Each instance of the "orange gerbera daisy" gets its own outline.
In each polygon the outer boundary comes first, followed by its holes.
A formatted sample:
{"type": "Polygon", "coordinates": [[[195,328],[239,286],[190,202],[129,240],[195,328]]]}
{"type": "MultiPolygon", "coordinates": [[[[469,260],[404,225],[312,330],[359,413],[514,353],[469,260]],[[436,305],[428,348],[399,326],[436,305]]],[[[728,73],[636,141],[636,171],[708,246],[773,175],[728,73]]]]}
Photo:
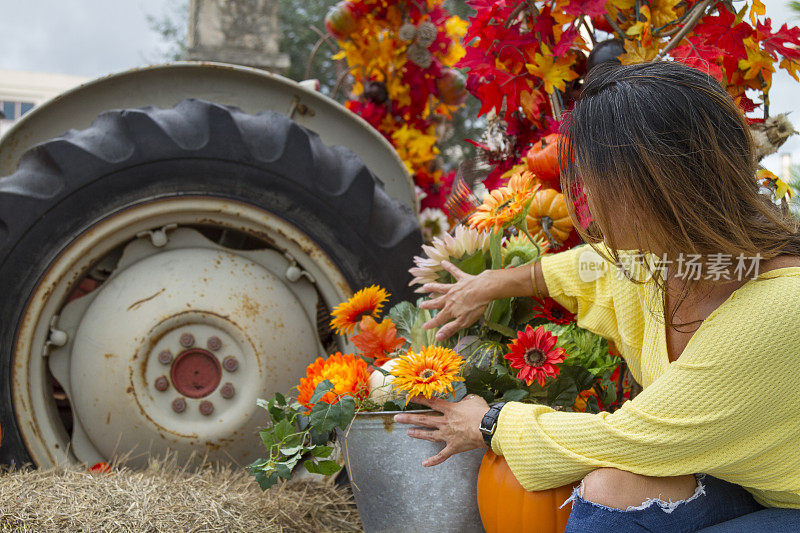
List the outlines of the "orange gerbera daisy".
{"type": "Polygon", "coordinates": [[[515,175],[510,178],[508,186],[500,187],[491,191],[484,197],[482,205],[469,217],[469,224],[472,229],[485,230],[501,230],[521,218],[534,193],[538,190],[539,186],[533,183],[534,178],[532,174],[528,176],[515,175]]]}
{"type": "Polygon", "coordinates": [[[452,382],[457,381],[463,381],[464,377],[458,376],[464,362],[463,358],[451,349],[433,346],[424,347],[418,354],[410,350],[406,355],[400,357],[400,361],[392,368],[392,373],[396,378],[391,382],[394,390],[407,392],[406,404],[412,396],[422,395],[426,398],[431,398],[434,393],[442,394],[453,391],[452,382]]]}
{"type": "Polygon", "coordinates": [[[535,193],[540,187],[540,180],[531,172],[526,170],[521,172],[515,173],[510,177],[507,184],[507,188],[514,194],[531,195],[535,193]]]}
{"type": "Polygon", "coordinates": [[[297,401],[310,410],[314,405],[310,401],[315,389],[319,383],[327,379],[334,384],[334,388],[319,400],[332,405],[338,402],[340,396],[349,395],[358,398],[366,398],[369,393],[367,384],[370,373],[366,362],[352,354],[343,354],[337,352],[326,359],[319,357],[307,367],[306,377],[300,379],[299,392],[297,401]]]}
{"type": "Polygon", "coordinates": [[[512,351],[504,356],[510,363],[511,367],[519,370],[517,378],[526,382],[530,386],[534,380],[538,382],[543,387],[548,376],[555,377],[559,374],[560,370],[556,365],[564,360],[566,353],[563,348],[555,348],[558,337],[552,334],[541,326],[534,330],[531,326],[527,325],[524,331],[519,331],[516,339],[506,346],[512,351]]]}
{"type": "Polygon", "coordinates": [[[376,285],[374,285],[357,291],[347,302],[342,303],[333,310],[331,314],[332,318],[330,325],[339,334],[351,334],[364,316],[378,317],[383,304],[388,300],[389,294],[386,290],[376,285]]]}
{"type": "Polygon", "coordinates": [[[362,318],[359,327],[360,333],[350,339],[361,352],[363,356],[374,359],[373,364],[376,366],[380,366],[388,360],[387,354],[393,352],[399,348],[405,343],[405,339],[401,337],[397,338],[397,332],[393,322],[390,318],[386,318],[378,324],[372,316],[366,316],[362,318]]]}

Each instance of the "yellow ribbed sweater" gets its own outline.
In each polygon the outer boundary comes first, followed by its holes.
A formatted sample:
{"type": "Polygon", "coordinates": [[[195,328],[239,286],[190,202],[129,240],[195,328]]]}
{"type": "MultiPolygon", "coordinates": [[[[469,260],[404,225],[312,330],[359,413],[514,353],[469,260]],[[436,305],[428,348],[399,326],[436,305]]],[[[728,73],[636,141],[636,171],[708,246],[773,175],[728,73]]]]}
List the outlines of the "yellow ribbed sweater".
{"type": "Polygon", "coordinates": [[[577,481],[596,468],[611,467],[648,476],[670,476],[704,472],[744,487],[765,506],[800,508],[800,267],[785,267],[761,273],[756,280],[749,280],[708,316],[694,334],[677,361],[668,362],[662,297],[652,281],[640,285],[615,275],[616,268],[606,262],[606,274],[593,281],[583,281],[578,273],[578,259],[588,245],[541,258],[543,277],[551,297],[576,315],[578,325],[614,341],[643,391],[612,414],[558,412],[546,406],[509,402],[501,411],[492,444],[494,452],[504,455],[517,480],[528,490],[544,490],[577,481]]]}

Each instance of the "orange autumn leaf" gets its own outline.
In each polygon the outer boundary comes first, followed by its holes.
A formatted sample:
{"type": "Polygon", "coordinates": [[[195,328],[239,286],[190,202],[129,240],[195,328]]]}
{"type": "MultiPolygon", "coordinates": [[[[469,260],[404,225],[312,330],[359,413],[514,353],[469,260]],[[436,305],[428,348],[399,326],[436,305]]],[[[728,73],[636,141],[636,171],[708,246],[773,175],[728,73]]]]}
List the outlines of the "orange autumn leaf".
{"type": "Polygon", "coordinates": [[[744,40],[746,49],[747,59],[741,59],[738,65],[741,70],[745,71],[744,75],[744,79],[755,79],[760,75],[764,82],[766,92],[771,87],[772,73],[775,72],[774,63],[775,59],[760,49],[756,43],[750,38],[744,40]]]}
{"type": "Polygon", "coordinates": [[[800,81],[800,77],[798,75],[798,71],[800,68],[800,62],[789,59],[783,59],[779,65],[780,68],[786,70],[796,81],[800,81]]]}
{"type": "Polygon", "coordinates": [[[359,326],[360,333],[350,338],[351,340],[364,356],[376,360],[372,363],[379,366],[388,360],[387,354],[393,352],[405,344],[405,339],[401,337],[397,338],[397,332],[394,323],[389,317],[378,323],[370,316],[363,317],[359,326]]]}
{"type": "Polygon", "coordinates": [[[766,12],[765,6],[761,0],[753,0],[749,15],[750,15],[750,20],[753,26],[755,26],[757,21],[757,16],[764,16],[766,12]]]}
{"type": "Polygon", "coordinates": [[[545,91],[551,94],[555,88],[561,91],[565,91],[565,82],[575,80],[579,75],[570,69],[572,61],[569,57],[563,57],[555,58],[546,44],[541,44],[541,51],[544,53],[535,53],[533,62],[525,64],[529,73],[542,79],[545,85],[545,91]]]}

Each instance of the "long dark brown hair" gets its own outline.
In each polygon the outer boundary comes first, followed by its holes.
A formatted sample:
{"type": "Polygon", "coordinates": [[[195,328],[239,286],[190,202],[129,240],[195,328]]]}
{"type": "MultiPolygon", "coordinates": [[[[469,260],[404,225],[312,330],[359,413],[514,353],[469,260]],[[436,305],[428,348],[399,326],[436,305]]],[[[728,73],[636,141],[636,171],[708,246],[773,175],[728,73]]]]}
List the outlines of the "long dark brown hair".
{"type": "MultiPolygon", "coordinates": [[[[582,95],[561,126],[560,156],[562,188],[570,214],[580,235],[592,245],[603,240],[612,253],[607,259],[615,263],[621,260],[612,221],[618,221],[634,229],[639,252],[659,251],[674,260],[681,254],[699,254],[703,274],[707,271],[709,253],[769,259],[781,254],[800,256],[800,238],[797,221],[760,191],[756,179],[757,163],[749,128],[742,113],[722,86],[713,77],[680,63],[664,61],[622,66],[606,63],[593,68],[585,80],[582,95]],[[578,222],[572,205],[580,190],[588,190],[594,223],[585,231],[578,222]]],[[[682,302],[696,284],[710,285],[714,280],[685,280],[677,301],[682,302]]],[[[667,292],[666,278],[654,276],[660,290],[667,292]]],[[[666,322],[674,328],[674,313],[666,322]]]]}

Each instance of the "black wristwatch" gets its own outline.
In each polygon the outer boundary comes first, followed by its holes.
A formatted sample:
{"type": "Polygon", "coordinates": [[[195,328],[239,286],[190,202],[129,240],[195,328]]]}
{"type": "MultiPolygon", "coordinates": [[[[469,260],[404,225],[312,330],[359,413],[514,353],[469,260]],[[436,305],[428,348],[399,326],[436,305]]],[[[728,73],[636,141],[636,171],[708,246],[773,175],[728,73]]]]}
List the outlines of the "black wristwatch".
{"type": "Polygon", "coordinates": [[[506,402],[501,402],[492,405],[488,411],[484,416],[480,424],[479,429],[487,446],[491,448],[491,440],[496,428],[500,411],[506,402]]]}

